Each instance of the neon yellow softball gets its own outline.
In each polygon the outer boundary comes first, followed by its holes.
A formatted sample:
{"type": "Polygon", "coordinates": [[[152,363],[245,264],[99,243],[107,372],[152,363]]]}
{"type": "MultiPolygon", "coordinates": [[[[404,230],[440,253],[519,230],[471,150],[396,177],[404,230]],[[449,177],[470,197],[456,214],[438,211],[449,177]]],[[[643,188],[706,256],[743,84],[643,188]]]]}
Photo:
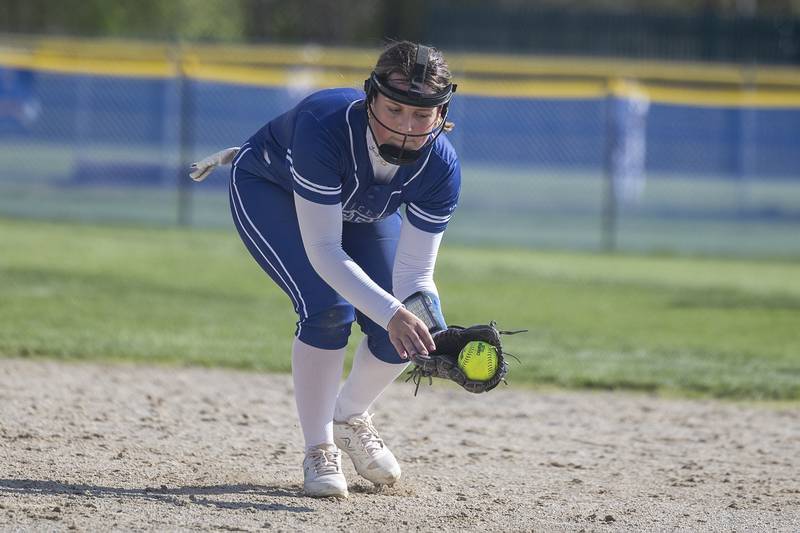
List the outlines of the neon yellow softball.
{"type": "Polygon", "coordinates": [[[458,365],[469,379],[477,381],[488,381],[495,373],[498,366],[498,359],[495,347],[483,341],[471,341],[461,351],[458,358],[458,365]]]}

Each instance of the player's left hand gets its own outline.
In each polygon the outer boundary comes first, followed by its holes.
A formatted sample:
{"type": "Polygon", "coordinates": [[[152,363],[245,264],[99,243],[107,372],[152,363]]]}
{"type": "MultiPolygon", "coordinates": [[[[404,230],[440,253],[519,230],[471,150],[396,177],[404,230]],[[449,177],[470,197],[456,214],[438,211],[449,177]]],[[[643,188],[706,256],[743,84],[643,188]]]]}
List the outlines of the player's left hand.
{"type": "Polygon", "coordinates": [[[477,393],[486,392],[495,388],[505,377],[509,368],[503,355],[512,355],[504,351],[500,338],[501,335],[510,335],[523,332],[528,330],[504,331],[498,330],[494,321],[487,324],[475,325],[467,328],[452,325],[446,329],[435,334],[436,348],[425,358],[413,357],[415,365],[409,373],[406,381],[413,380],[416,386],[415,395],[423,378],[440,378],[450,380],[455,382],[470,392],[477,393]],[[495,348],[497,363],[494,374],[487,379],[481,380],[469,379],[458,363],[459,355],[466,345],[473,341],[482,341],[495,348]]]}

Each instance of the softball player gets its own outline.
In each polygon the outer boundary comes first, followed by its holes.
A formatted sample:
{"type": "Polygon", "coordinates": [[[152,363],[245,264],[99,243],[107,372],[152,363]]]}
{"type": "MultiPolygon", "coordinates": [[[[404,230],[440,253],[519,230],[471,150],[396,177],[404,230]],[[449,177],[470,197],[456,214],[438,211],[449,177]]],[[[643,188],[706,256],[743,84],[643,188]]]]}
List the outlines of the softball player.
{"type": "Polygon", "coordinates": [[[441,133],[453,127],[446,119],[448,104],[455,89],[446,63],[438,50],[408,42],[392,43],[381,55],[362,92],[354,89],[326,89],[308,96],[294,108],[270,121],[243,145],[233,160],[230,188],[230,204],[234,222],[246,247],[262,268],[289,297],[299,318],[292,347],[292,369],[297,409],[305,441],[304,490],[310,496],[347,497],[348,490],[341,466],[341,449],[350,456],[358,473],[375,484],[394,484],[402,474],[399,464],[373,425],[368,409],[384,390],[404,370],[411,354],[424,354],[435,348],[430,332],[444,325],[432,272],[442,236],[456,206],[460,189],[460,166],[454,149],[441,133]],[[346,346],[354,320],[366,336],[357,349],[351,374],[339,391],[346,346]],[[397,211],[405,204],[405,220],[397,211]]]}

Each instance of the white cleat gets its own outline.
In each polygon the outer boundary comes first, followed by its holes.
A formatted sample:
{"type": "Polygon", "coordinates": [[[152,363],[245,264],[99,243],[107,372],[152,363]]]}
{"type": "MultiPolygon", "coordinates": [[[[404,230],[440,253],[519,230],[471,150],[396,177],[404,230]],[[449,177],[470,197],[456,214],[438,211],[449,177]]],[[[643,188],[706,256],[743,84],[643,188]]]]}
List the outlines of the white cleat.
{"type": "Polygon", "coordinates": [[[306,495],[313,497],[329,497],[348,498],[347,484],[341,466],[341,451],[331,444],[323,444],[307,449],[303,464],[304,476],[304,491],[306,495]]]}
{"type": "Polygon", "coordinates": [[[371,415],[366,414],[354,416],[347,420],[342,422],[334,420],[333,428],[334,440],[337,446],[348,454],[351,459],[358,474],[377,485],[393,485],[401,476],[401,469],[395,457],[385,444],[372,424],[371,415]]]}

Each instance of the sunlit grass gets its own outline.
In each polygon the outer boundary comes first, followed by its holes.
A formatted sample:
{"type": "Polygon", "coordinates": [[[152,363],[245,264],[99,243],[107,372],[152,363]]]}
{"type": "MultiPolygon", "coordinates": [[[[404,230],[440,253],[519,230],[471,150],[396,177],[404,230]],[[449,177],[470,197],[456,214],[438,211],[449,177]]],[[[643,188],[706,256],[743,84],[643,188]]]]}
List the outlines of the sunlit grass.
{"type": "MultiPolygon", "coordinates": [[[[800,399],[800,263],[780,261],[610,255],[460,247],[444,243],[436,273],[447,321],[461,325],[496,320],[504,329],[529,328],[529,333],[506,338],[507,348],[523,361],[512,365],[509,382],[581,387],[638,389],[739,398],[800,399]]],[[[231,366],[272,371],[288,371],[295,319],[288,298],[260,271],[232,230],[188,230],[0,220],[0,355],[49,357],[231,366]]]]}

